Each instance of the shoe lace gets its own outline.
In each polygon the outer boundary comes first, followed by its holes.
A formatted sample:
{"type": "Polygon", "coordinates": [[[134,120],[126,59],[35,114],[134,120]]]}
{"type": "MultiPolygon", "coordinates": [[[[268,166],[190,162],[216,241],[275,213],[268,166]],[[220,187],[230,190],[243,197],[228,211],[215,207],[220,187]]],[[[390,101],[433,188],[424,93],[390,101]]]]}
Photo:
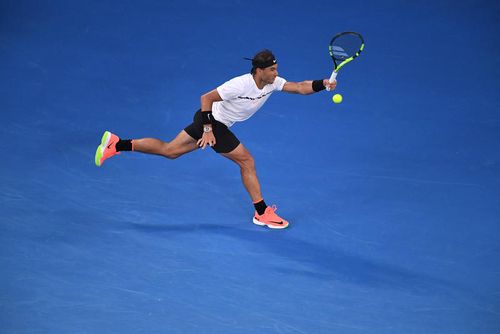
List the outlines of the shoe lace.
{"type": "Polygon", "coordinates": [[[277,206],[274,204],[271,206],[270,207],[272,210],[269,214],[272,219],[282,219],[275,213],[277,210],[277,206]]]}

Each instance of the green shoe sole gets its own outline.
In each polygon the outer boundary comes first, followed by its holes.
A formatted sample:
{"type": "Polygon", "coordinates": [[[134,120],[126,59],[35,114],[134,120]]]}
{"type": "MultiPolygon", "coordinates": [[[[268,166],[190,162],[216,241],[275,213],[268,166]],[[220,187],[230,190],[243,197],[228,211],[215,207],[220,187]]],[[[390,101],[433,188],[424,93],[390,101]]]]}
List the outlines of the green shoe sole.
{"type": "Polygon", "coordinates": [[[100,167],[101,165],[100,160],[102,157],[102,147],[100,144],[97,148],[95,155],[95,162],[96,166],[100,167]]]}
{"type": "Polygon", "coordinates": [[[101,145],[98,146],[95,155],[95,162],[96,166],[100,167],[101,165],[101,161],[102,155],[104,150],[103,149],[106,145],[108,140],[111,135],[109,131],[105,131],[101,139],[101,145]]]}

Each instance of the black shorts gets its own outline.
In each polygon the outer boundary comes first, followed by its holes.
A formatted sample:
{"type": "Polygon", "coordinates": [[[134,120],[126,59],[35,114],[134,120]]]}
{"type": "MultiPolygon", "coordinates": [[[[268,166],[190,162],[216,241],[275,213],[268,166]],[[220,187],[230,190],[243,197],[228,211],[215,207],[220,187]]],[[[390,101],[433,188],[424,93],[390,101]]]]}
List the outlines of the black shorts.
{"type": "MultiPolygon", "coordinates": [[[[214,135],[216,139],[216,144],[212,148],[218,153],[228,153],[234,150],[240,143],[237,137],[230,131],[226,125],[216,120],[212,125],[214,135]]],[[[203,131],[203,122],[202,117],[201,110],[198,110],[195,114],[193,118],[193,123],[189,125],[184,129],[190,136],[196,140],[198,140],[202,137],[203,131]]]]}

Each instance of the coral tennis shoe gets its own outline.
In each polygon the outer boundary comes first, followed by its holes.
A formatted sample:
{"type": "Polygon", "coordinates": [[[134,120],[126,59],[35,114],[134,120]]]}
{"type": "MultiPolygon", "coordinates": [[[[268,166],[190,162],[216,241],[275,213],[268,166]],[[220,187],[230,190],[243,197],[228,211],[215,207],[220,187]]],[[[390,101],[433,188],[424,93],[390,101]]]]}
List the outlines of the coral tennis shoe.
{"type": "Polygon", "coordinates": [[[277,215],[275,212],[278,208],[274,205],[271,207],[267,207],[264,213],[260,216],[256,211],[253,219],[253,223],[257,225],[264,226],[274,229],[283,229],[288,227],[289,223],[285,220],[277,215]]]}
{"type": "Polygon", "coordinates": [[[108,131],[105,131],[102,137],[101,141],[101,145],[99,145],[96,151],[95,158],[95,164],[100,167],[105,160],[115,155],[121,153],[116,151],[116,145],[120,139],[114,134],[108,131]]]}

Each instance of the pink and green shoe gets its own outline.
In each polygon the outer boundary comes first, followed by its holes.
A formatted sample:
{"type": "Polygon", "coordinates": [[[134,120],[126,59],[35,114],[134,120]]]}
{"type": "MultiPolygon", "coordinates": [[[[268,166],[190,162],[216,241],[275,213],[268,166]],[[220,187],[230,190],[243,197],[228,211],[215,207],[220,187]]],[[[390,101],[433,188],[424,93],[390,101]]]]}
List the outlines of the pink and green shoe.
{"type": "Polygon", "coordinates": [[[105,131],[101,140],[101,144],[97,148],[95,155],[95,163],[98,167],[102,166],[103,162],[107,159],[115,155],[121,153],[116,151],[116,145],[120,139],[118,136],[108,131],[105,131]]]}

